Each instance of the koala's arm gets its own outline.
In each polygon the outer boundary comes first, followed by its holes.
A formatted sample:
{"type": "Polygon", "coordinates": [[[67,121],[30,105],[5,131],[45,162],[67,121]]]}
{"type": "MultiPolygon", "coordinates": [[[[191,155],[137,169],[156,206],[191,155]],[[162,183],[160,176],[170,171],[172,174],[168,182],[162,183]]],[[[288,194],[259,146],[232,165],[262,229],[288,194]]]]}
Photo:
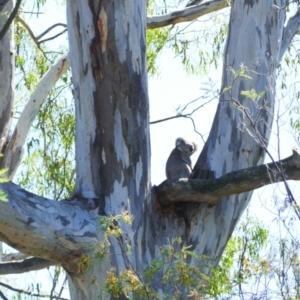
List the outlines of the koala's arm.
{"type": "Polygon", "coordinates": [[[181,152],[181,157],[182,161],[190,167],[191,170],[192,168],[192,162],[190,156],[186,154],[182,153],[181,152]]]}
{"type": "Polygon", "coordinates": [[[190,175],[192,171],[190,158],[188,156],[183,159],[182,154],[179,150],[175,148],[171,153],[167,161],[166,168],[166,175],[167,179],[171,179],[188,178],[190,175]]]}
{"type": "Polygon", "coordinates": [[[191,167],[185,163],[183,162],[174,166],[175,165],[167,167],[166,168],[166,175],[167,179],[172,179],[187,178],[189,177],[192,171],[191,167]]]}

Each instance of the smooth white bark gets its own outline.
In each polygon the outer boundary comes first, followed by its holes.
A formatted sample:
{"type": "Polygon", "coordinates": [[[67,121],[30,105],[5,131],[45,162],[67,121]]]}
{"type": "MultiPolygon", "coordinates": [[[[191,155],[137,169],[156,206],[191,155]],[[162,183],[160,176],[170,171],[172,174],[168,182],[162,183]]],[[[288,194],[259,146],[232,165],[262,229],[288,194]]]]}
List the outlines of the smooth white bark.
{"type": "Polygon", "coordinates": [[[88,198],[97,198],[94,184],[98,184],[97,180],[93,181],[93,174],[92,170],[93,162],[91,158],[91,144],[95,141],[96,125],[95,111],[93,101],[93,95],[96,89],[95,80],[91,66],[91,56],[90,49],[92,41],[95,36],[92,11],[90,9],[88,0],[80,1],[67,1],[67,20],[69,40],[70,50],[70,61],[73,79],[74,90],[76,99],[80,99],[80,101],[75,100],[76,122],[76,153],[76,173],[80,176],[76,181],[76,186],[75,191],[79,191],[84,196],[88,198]],[[84,174],[84,180],[79,178],[84,174]],[[78,117],[83,121],[76,121],[78,117]]]}
{"type": "Polygon", "coordinates": [[[29,131],[31,126],[41,107],[46,100],[51,90],[62,75],[67,71],[69,67],[68,54],[61,57],[45,74],[41,79],[38,84],[35,90],[32,94],[20,116],[11,138],[6,148],[6,149],[2,165],[2,169],[3,168],[7,169],[7,178],[12,179],[21,161],[23,152],[23,147],[27,137],[29,131]]]}

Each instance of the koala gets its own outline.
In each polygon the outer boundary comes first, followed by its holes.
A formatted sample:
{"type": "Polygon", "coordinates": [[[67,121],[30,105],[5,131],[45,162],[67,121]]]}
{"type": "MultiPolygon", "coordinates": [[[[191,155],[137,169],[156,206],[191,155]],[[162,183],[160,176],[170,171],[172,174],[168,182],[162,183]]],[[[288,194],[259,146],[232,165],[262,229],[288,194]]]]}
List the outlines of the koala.
{"type": "Polygon", "coordinates": [[[177,138],[176,140],[175,147],[172,151],[167,161],[166,166],[166,175],[167,179],[171,179],[188,178],[192,172],[192,165],[190,157],[197,149],[197,145],[194,143],[186,140],[182,138],[177,138]]]}

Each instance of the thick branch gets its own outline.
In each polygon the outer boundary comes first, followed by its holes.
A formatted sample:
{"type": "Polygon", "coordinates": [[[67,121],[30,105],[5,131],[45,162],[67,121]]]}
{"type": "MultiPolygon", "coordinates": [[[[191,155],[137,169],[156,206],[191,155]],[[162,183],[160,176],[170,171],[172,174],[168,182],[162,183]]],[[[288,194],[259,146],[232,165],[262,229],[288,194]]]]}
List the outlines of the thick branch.
{"type": "Polygon", "coordinates": [[[10,178],[12,178],[21,160],[22,156],[22,150],[28,133],[33,121],[38,113],[40,108],[47,98],[49,93],[59,78],[69,69],[68,53],[59,59],[47,72],[43,77],[38,84],[36,89],[31,96],[23,111],[15,128],[14,132],[10,141],[6,149],[4,157],[4,162],[2,167],[8,169],[7,176],[10,178]]]}
{"type": "Polygon", "coordinates": [[[29,255],[53,261],[53,264],[61,264],[67,269],[72,272],[78,272],[76,263],[80,260],[81,255],[84,253],[88,254],[92,251],[94,242],[102,233],[96,230],[98,225],[96,219],[97,213],[89,210],[82,202],[74,201],[55,201],[35,195],[25,190],[11,182],[0,185],[0,189],[7,195],[8,202],[0,201],[0,240],[20,251],[29,255]]]}
{"type": "Polygon", "coordinates": [[[279,61],[281,60],[285,52],[291,43],[292,40],[295,35],[299,32],[300,28],[300,9],[299,7],[295,15],[289,19],[288,23],[287,24],[284,29],[283,34],[279,56],[279,61]]]}
{"type": "Polygon", "coordinates": [[[147,29],[152,29],[162,27],[179,23],[191,21],[209,13],[211,13],[227,7],[229,7],[228,0],[210,0],[198,5],[185,8],[180,10],[174,11],[168,14],[159,16],[155,16],[147,17],[147,29]]]}
{"type": "Polygon", "coordinates": [[[179,202],[188,202],[207,203],[211,205],[214,205],[219,202],[222,197],[245,192],[253,190],[266,185],[285,180],[300,180],[300,151],[296,149],[293,149],[293,155],[283,160],[273,163],[265,164],[233,172],[228,173],[217,179],[202,180],[196,179],[167,180],[156,187],[157,198],[162,205],[167,205],[179,202]],[[284,178],[283,178],[277,167],[278,167],[283,170],[284,178]]]}
{"type": "Polygon", "coordinates": [[[46,260],[41,258],[31,257],[32,258],[25,259],[22,261],[12,262],[0,263],[0,275],[17,274],[19,274],[31,271],[35,271],[43,269],[50,266],[56,265],[57,264],[52,261],[46,260]]]}

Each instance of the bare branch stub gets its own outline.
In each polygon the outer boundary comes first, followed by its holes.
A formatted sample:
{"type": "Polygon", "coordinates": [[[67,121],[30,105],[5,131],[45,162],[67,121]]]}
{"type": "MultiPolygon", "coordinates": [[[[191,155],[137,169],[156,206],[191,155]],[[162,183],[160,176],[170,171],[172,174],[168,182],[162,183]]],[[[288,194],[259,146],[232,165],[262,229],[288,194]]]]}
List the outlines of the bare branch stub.
{"type": "Polygon", "coordinates": [[[266,185],[286,180],[300,180],[300,150],[295,148],[291,156],[283,160],[275,162],[228,173],[216,179],[209,179],[205,180],[184,178],[177,180],[166,180],[158,186],[155,189],[158,201],[163,205],[168,205],[181,202],[207,203],[211,206],[217,204],[220,200],[223,197],[250,191],[266,185]],[[278,170],[278,165],[284,172],[284,177],[278,170]]]}
{"type": "Polygon", "coordinates": [[[31,271],[35,271],[43,269],[50,266],[56,265],[58,264],[52,261],[39,258],[35,257],[31,257],[20,261],[8,262],[0,263],[0,274],[2,275],[15,274],[20,274],[31,271]]]}

